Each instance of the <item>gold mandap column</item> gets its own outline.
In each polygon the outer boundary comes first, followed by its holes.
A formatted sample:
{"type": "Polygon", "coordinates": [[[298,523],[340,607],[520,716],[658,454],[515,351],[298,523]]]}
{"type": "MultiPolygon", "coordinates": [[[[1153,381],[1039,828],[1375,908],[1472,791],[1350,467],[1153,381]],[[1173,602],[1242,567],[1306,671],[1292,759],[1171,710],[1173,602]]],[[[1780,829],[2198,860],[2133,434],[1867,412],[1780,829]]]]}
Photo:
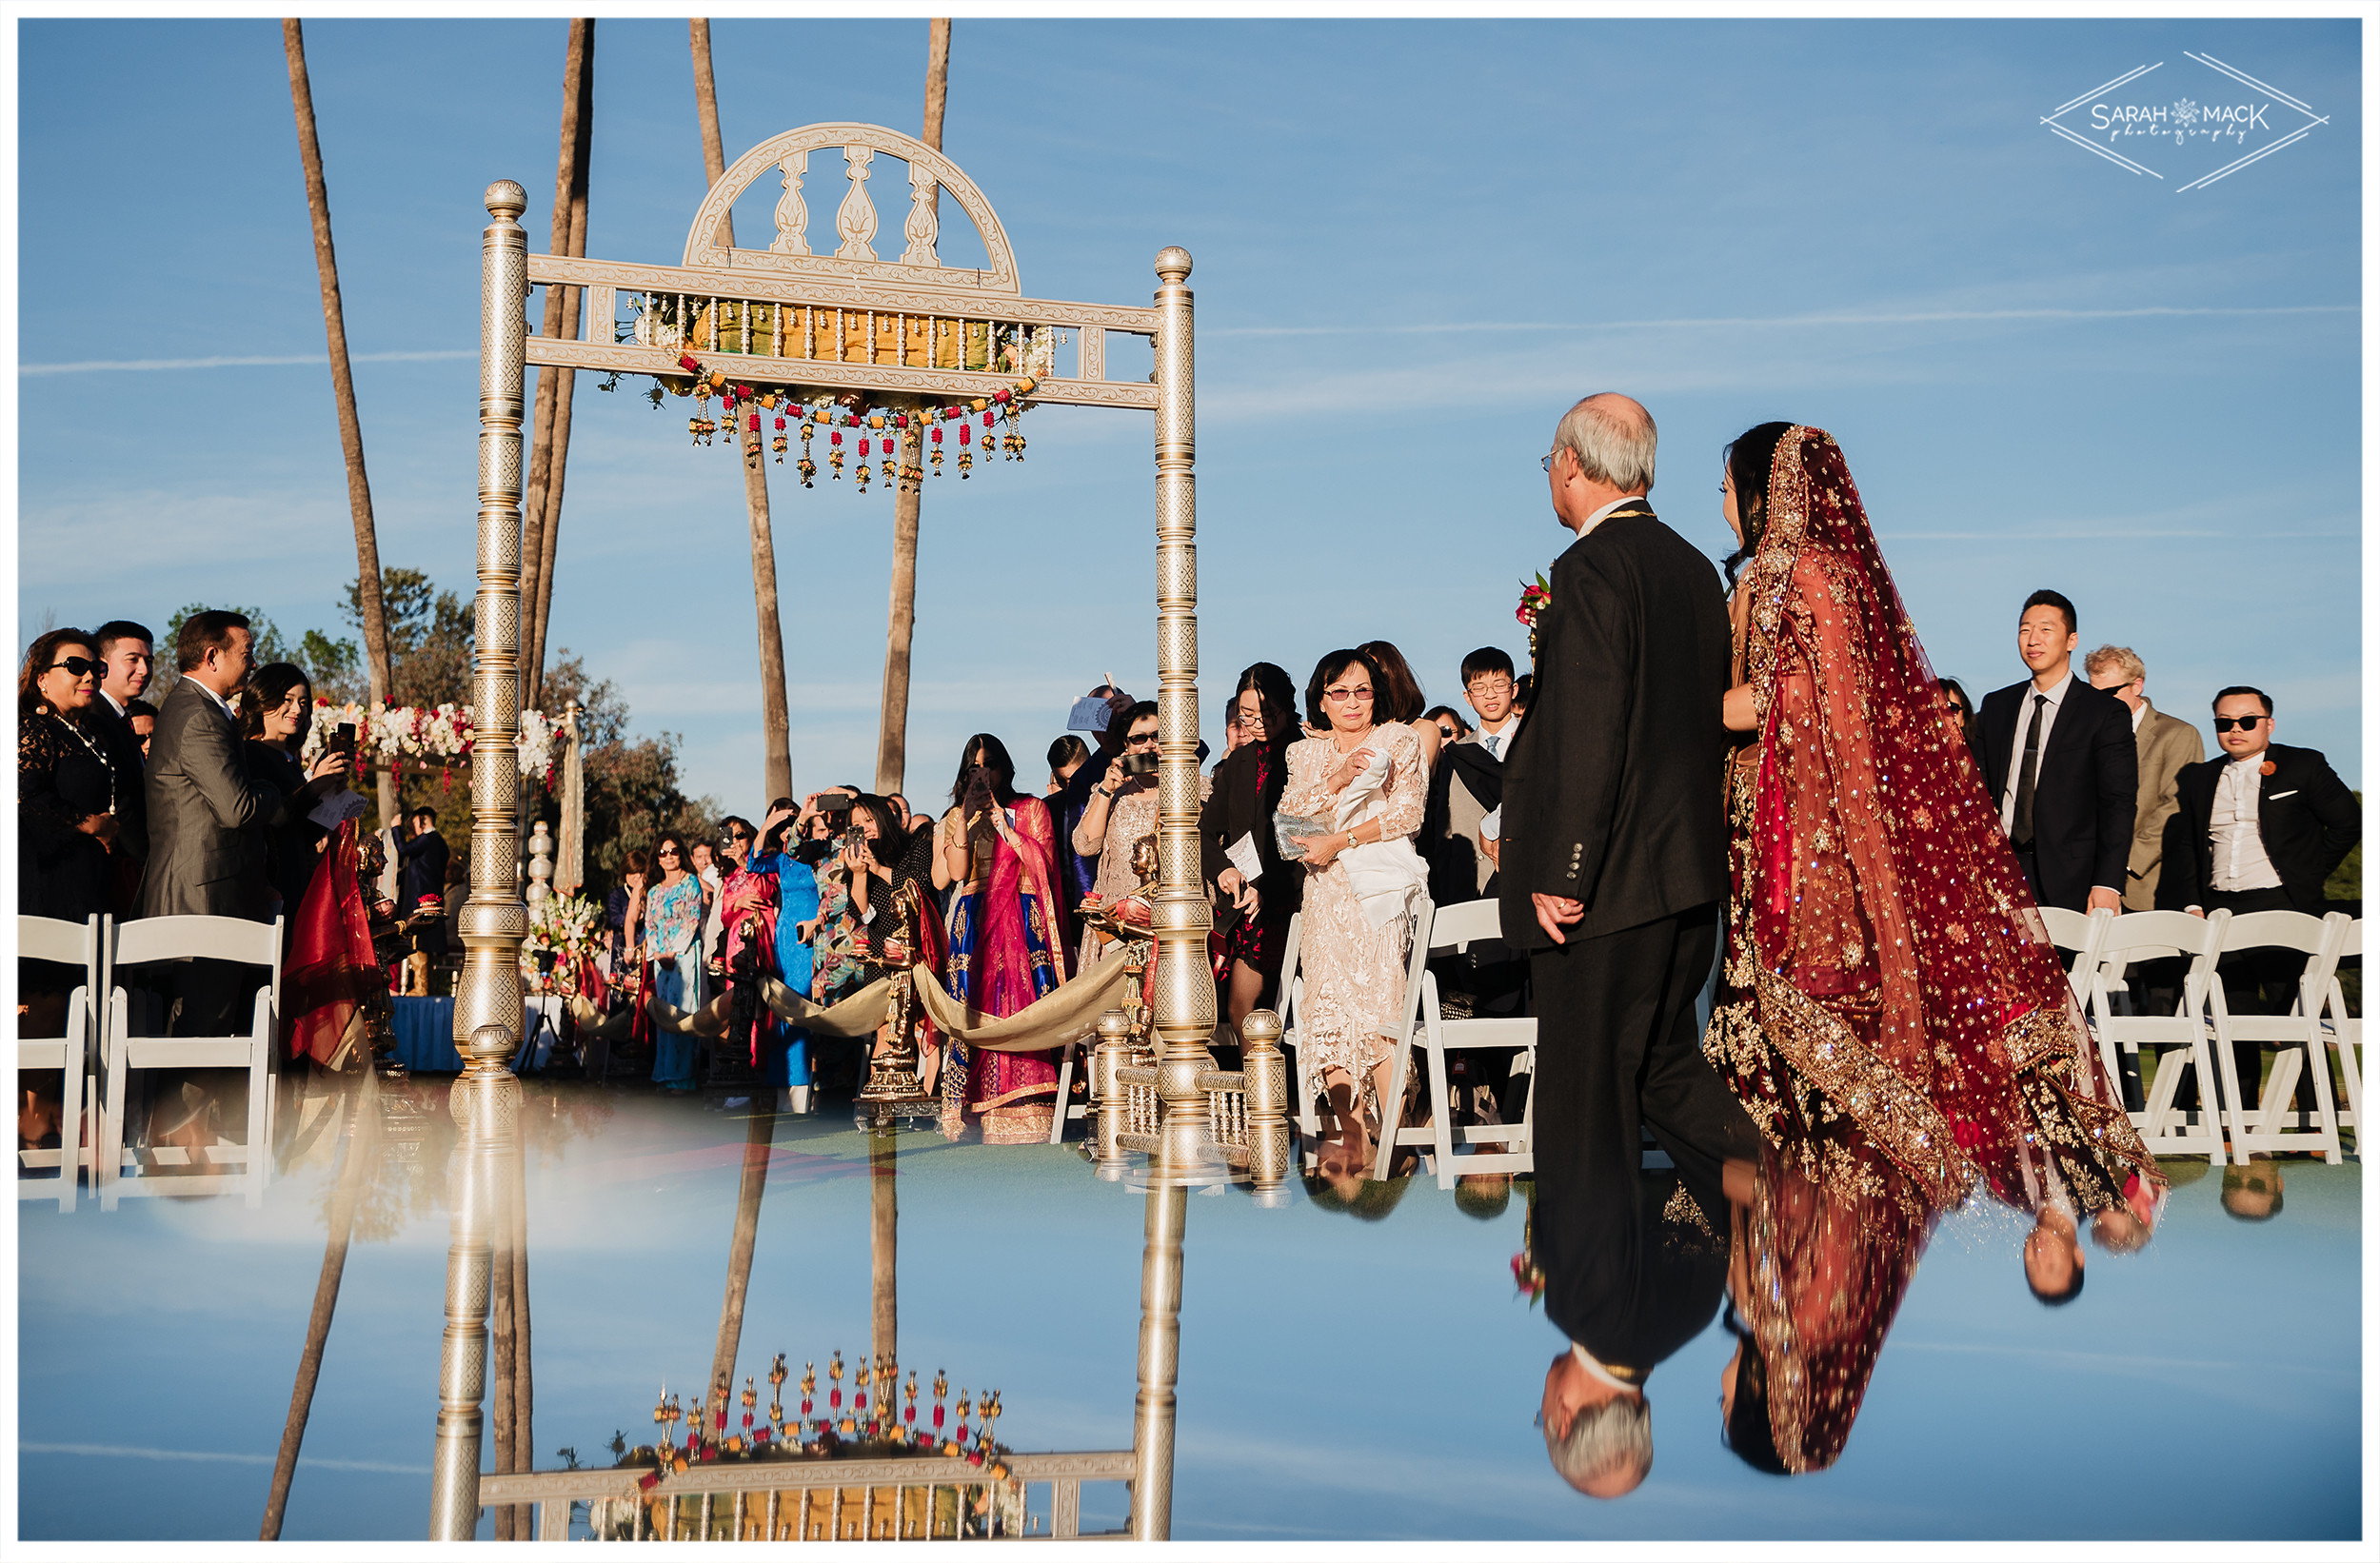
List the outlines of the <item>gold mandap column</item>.
{"type": "Polygon", "coordinates": [[[484,230],[479,480],[473,717],[471,893],[458,920],[466,956],[456,996],[454,1034],[466,1069],[453,1088],[449,1109],[462,1132],[449,1183],[450,1238],[429,1534],[432,1540],[469,1540],[476,1531],[490,1283],[490,1215],[518,1119],[519,1084],[506,1067],[519,1040],[524,1007],[517,961],[527,920],[516,880],[519,840],[516,737],[518,729],[523,392],[526,291],[526,236],[516,220],[526,206],[523,188],[508,179],[488,187],[484,201],[493,222],[484,230]]]}
{"type": "Polygon", "coordinates": [[[1208,1047],[1217,1017],[1217,996],[1207,950],[1213,917],[1205,891],[1199,833],[1197,575],[1195,539],[1195,389],[1192,293],[1186,285],[1193,258],[1180,247],[1168,247],[1157,255],[1159,326],[1154,340],[1159,402],[1155,442],[1160,735],[1159,886],[1151,908],[1158,964],[1154,1014],[1164,1152],[1157,1160],[1169,1174],[1220,1175],[1224,1169],[1210,1140],[1209,1107],[1198,1078],[1215,1065],[1208,1047]]]}

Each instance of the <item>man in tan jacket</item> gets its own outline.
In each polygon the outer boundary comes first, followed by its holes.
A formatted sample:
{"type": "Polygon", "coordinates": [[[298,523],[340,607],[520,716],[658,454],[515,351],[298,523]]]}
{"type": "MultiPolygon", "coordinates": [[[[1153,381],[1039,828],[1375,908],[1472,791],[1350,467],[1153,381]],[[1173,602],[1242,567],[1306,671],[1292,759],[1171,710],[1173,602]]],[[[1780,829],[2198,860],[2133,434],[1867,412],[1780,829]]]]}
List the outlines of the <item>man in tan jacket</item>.
{"type": "Polygon", "coordinates": [[[2176,777],[2182,768],[2205,759],[2202,738],[2193,724],[2158,712],[2145,695],[2145,665],[2131,648],[2110,644],[2094,650],[2084,659],[2085,670],[2093,687],[2112,693],[2130,709],[2138,760],[2138,793],[2133,835],[2122,900],[2127,911],[2153,910],[2162,857],[2164,826],[2177,809],[2176,777]]]}

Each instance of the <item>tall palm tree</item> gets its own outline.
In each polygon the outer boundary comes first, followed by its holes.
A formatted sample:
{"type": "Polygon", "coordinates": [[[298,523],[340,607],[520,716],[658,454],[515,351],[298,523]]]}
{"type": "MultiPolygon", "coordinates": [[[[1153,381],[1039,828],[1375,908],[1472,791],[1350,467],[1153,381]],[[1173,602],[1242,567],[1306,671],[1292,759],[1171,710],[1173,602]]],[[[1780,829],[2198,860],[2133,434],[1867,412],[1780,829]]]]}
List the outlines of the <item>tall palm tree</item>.
{"type": "MultiPolygon", "coordinates": [[[[358,555],[361,611],[369,695],[375,707],[389,699],[392,674],[374,520],[352,380],[324,171],[299,19],[284,18],[283,27],[288,75],[311,223],[332,381],[358,555]]],[[[397,782],[394,773],[385,766],[377,772],[380,823],[393,823],[397,807],[397,782]]]]}
{"type": "MultiPolygon", "coordinates": [[[[789,720],[769,502],[761,433],[747,426],[740,431],[758,620],[764,740],[764,796],[770,799],[791,796],[789,720]]],[[[707,18],[689,20],[690,44],[706,176],[715,186],[724,171],[707,18]]],[[[722,240],[732,247],[732,214],[722,219],[722,240]]],[[[751,422],[739,407],[739,422],[751,422]]]]}
{"type": "MultiPolygon", "coordinates": [[[[540,699],[574,376],[570,367],[545,367],[539,372],[532,429],[530,466],[525,494],[521,589],[524,702],[533,707],[540,699]]],[[[594,20],[572,19],[568,30],[550,252],[559,255],[585,255],[588,154],[591,149],[594,20]]],[[[548,338],[575,338],[583,290],[553,284],[547,287],[541,332],[548,338]]]]}
{"type": "MultiPolygon", "coordinates": [[[[879,795],[902,791],[905,767],[905,729],[908,707],[922,485],[908,483],[895,494],[895,533],[876,783],[879,795]]],[[[929,20],[929,55],[922,140],[934,150],[941,151],[946,99],[950,18],[929,20]]]]}

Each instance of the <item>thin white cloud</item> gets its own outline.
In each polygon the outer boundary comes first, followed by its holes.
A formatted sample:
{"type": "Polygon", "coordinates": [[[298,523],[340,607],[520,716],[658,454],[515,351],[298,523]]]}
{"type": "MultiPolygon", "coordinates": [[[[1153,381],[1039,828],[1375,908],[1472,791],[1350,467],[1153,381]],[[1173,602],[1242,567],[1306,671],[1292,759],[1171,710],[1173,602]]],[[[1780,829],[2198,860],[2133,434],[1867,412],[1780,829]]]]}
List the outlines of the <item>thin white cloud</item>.
{"type": "MultiPolygon", "coordinates": [[[[26,1442],[18,1445],[21,1453],[91,1456],[110,1456],[174,1461],[215,1462],[268,1466],[275,1464],[275,1455],[236,1452],[175,1450],[139,1446],[62,1442],[26,1442]]],[[[299,1455],[298,1464],[321,1469],[412,1475],[429,1474],[429,1467],[390,1462],[299,1455]]]]}
{"type": "MultiPolygon", "coordinates": [[[[118,361],[85,361],[52,364],[24,364],[19,366],[20,377],[76,373],[205,369],[238,366],[322,366],[327,363],[327,353],[297,355],[219,355],[186,358],[118,361]]],[[[401,350],[350,354],[350,363],[446,361],[478,357],[478,349],[401,350]]]]}
{"type": "Polygon", "coordinates": [[[1462,322],[1366,326],[1301,326],[1211,327],[1201,334],[1211,337],[1361,336],[1693,328],[1808,327],[2039,321],[2062,322],[2177,317],[2276,316],[2360,312],[2359,304],[2274,307],[2146,307],[2128,308],[2059,308],[1941,309],[1902,311],[1849,311],[1754,317],[1686,317],[1591,322],[1462,322]]]}

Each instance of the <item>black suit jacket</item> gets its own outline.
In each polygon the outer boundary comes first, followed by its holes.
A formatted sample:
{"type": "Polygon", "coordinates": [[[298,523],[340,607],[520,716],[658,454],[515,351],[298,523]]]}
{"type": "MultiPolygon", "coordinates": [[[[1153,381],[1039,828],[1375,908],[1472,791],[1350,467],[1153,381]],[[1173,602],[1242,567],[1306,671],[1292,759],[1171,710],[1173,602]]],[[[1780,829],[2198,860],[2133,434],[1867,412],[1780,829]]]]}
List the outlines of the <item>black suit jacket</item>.
{"type": "Polygon", "coordinates": [[[95,699],[88,713],[89,726],[113,764],[115,780],[113,805],[118,830],[117,850],[128,850],[135,862],[146,859],[148,851],[145,761],[139,737],[133,733],[127,720],[102,696],[95,699]]]}
{"type": "MultiPolygon", "coordinates": [[[[2062,702],[2038,762],[2034,802],[2034,863],[2044,904],[2085,911],[2092,888],[2105,886],[2120,895],[2125,888],[2137,803],[2138,758],[2128,707],[2112,694],[2093,688],[2077,672],[2062,702]]],[[[1987,694],[1975,719],[1974,742],[1993,809],[1997,814],[2011,779],[2012,752],[2022,721],[2030,721],[2032,685],[2029,680],[1987,694]]]]}
{"type": "MultiPolygon", "coordinates": [[[[2258,826],[2264,849],[2294,907],[2318,917],[2325,913],[2324,882],[2360,839],[2361,811],[2352,794],[2319,751],[2271,744],[2263,758],[2274,767],[2271,775],[2259,774],[2258,826]]],[[[2166,834],[2168,855],[2158,887],[2158,906],[2174,909],[2204,905],[2214,878],[2210,817],[2227,754],[2182,768],[2176,777],[2178,807],[2166,834]]]]}
{"type": "Polygon", "coordinates": [[[1617,932],[1722,899],[1726,889],[1722,707],[1730,662],[1730,633],[1719,582],[1712,563],[1638,504],[1608,517],[1557,559],[1550,575],[1551,602],[1540,617],[1534,698],[1504,762],[1499,887],[1505,939],[1522,951],[1552,947],[1535,914],[1530,896],[1541,893],[1583,901],[1585,918],[1565,932],[1571,940],[1617,932]]]}
{"type": "MultiPolygon", "coordinates": [[[[1227,850],[1244,835],[1251,837],[1261,870],[1257,882],[1260,915],[1285,924],[1302,898],[1303,871],[1283,865],[1273,821],[1287,780],[1286,742],[1272,749],[1269,774],[1263,786],[1258,785],[1259,745],[1247,744],[1235,749],[1218,762],[1212,774],[1212,788],[1201,809],[1200,822],[1204,878],[1211,887],[1230,865],[1227,850]]],[[[1236,925],[1241,915],[1230,898],[1219,894],[1215,900],[1215,927],[1219,932],[1236,925]]]]}

